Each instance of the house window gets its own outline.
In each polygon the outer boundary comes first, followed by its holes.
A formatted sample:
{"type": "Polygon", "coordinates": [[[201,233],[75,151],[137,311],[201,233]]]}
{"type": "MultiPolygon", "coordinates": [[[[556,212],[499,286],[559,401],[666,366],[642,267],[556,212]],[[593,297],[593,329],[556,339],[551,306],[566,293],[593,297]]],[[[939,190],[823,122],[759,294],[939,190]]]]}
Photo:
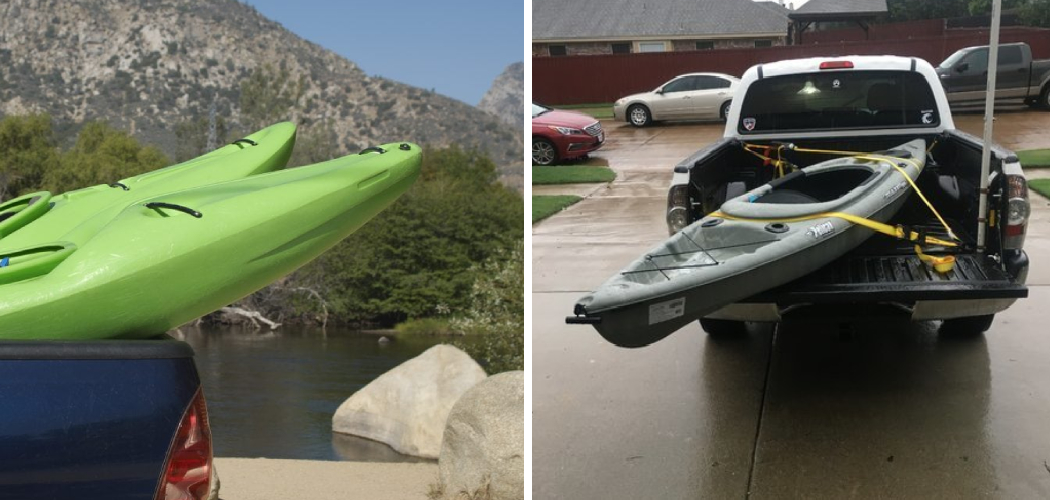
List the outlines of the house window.
{"type": "Polygon", "coordinates": [[[771,47],[772,45],[772,40],[755,40],[754,43],[754,47],[757,48],[771,47]]]}
{"type": "Polygon", "coordinates": [[[567,55],[567,50],[565,45],[549,45],[548,48],[550,56],[563,56],[567,55]]]}
{"type": "Polygon", "coordinates": [[[658,42],[638,42],[638,52],[644,53],[649,52],[663,52],[667,51],[667,43],[660,41],[658,42]]]}
{"type": "Polygon", "coordinates": [[[631,43],[611,43],[612,54],[626,54],[631,52],[631,43]]]}
{"type": "Polygon", "coordinates": [[[695,46],[696,50],[709,50],[714,49],[714,41],[696,41],[695,46]]]}

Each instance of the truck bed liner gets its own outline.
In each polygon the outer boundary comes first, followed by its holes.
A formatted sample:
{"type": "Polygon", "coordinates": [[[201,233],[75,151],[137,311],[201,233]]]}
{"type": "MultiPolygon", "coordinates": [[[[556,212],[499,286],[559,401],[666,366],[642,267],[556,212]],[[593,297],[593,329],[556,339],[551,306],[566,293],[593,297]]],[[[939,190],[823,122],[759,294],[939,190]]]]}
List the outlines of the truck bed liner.
{"type": "Polygon", "coordinates": [[[1025,298],[1028,294],[1026,285],[1012,282],[1010,276],[994,261],[980,254],[958,254],[954,270],[943,275],[934,271],[913,255],[863,255],[851,254],[838,259],[817,271],[797,280],[754,296],[741,302],[758,303],[776,303],[782,305],[806,303],[883,302],[909,303],[919,300],[949,300],[1003,298],[1025,298]]]}

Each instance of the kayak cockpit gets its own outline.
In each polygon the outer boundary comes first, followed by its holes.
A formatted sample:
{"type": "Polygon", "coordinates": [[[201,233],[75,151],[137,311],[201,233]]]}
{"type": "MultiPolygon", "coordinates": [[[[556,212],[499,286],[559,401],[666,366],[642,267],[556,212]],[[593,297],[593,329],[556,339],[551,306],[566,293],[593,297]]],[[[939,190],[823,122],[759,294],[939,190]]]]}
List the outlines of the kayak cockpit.
{"type": "Polygon", "coordinates": [[[57,242],[49,244],[35,246],[13,250],[0,253],[0,285],[12,283],[48,274],[76,250],[76,245],[69,242],[57,242]]]}
{"type": "Polygon", "coordinates": [[[8,235],[37,219],[50,209],[51,193],[46,191],[40,191],[15,198],[0,205],[0,239],[8,235]]]}
{"type": "Polygon", "coordinates": [[[796,171],[770,183],[771,188],[768,192],[754,200],[753,203],[780,204],[820,203],[836,200],[844,196],[853,190],[871,181],[876,175],[876,170],[864,166],[852,166],[810,173],[805,170],[796,171]]]}

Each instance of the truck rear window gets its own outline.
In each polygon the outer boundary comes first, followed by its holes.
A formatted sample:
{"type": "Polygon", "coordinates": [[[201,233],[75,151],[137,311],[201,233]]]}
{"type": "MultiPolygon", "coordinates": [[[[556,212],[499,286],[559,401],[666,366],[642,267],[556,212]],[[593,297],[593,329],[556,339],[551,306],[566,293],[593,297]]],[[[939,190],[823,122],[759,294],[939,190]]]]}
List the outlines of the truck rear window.
{"type": "Polygon", "coordinates": [[[768,77],[754,82],[748,89],[742,104],[737,126],[739,134],[850,129],[936,127],[940,122],[934,97],[928,83],[919,73],[900,71],[831,71],[768,77]]]}

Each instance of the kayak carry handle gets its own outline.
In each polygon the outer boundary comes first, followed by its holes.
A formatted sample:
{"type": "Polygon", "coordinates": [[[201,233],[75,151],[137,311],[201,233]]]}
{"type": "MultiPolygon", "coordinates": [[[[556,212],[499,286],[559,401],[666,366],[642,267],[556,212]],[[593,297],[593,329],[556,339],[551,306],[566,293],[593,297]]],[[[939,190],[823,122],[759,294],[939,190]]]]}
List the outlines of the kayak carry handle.
{"type": "Polygon", "coordinates": [[[242,138],[236,140],[231,143],[231,145],[237,145],[241,143],[246,143],[252,146],[256,146],[259,144],[258,143],[252,140],[246,138],[242,138]]]}
{"type": "Polygon", "coordinates": [[[601,316],[567,316],[565,319],[566,324],[582,324],[593,325],[601,323],[601,316]]]}
{"type": "Polygon", "coordinates": [[[119,187],[123,189],[125,191],[129,191],[129,187],[124,184],[120,182],[112,182],[114,183],[109,183],[108,186],[114,188],[119,187]]]}
{"type": "Polygon", "coordinates": [[[182,212],[197,218],[202,218],[202,213],[185,206],[176,204],[161,202],[150,202],[145,204],[146,208],[155,210],[160,209],[170,209],[182,212]]]}
{"type": "Polygon", "coordinates": [[[374,147],[370,147],[366,148],[359,153],[359,155],[363,155],[370,152],[377,152],[381,154],[385,153],[387,151],[377,146],[372,146],[374,147]]]}

